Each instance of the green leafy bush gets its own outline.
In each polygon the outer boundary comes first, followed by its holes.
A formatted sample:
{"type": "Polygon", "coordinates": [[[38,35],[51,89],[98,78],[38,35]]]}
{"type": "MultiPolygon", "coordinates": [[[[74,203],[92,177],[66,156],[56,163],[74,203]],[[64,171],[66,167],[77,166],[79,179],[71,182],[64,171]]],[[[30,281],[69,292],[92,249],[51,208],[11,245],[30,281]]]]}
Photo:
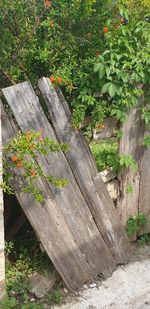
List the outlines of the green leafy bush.
{"type": "Polygon", "coordinates": [[[97,168],[99,172],[110,167],[118,168],[118,144],[116,141],[110,140],[104,140],[106,141],[92,142],[90,145],[91,150],[96,163],[97,168]]]}
{"type": "Polygon", "coordinates": [[[59,304],[63,298],[63,294],[61,291],[61,282],[56,285],[52,291],[51,291],[40,301],[35,300],[32,304],[30,301],[31,296],[30,291],[29,276],[35,272],[41,273],[46,276],[47,274],[53,267],[46,253],[41,251],[37,240],[32,229],[28,223],[21,228],[20,233],[15,237],[14,241],[6,242],[5,244],[6,266],[6,280],[7,296],[4,300],[0,302],[0,308],[5,309],[43,309],[45,304],[49,305],[49,309],[55,303],[59,304]]]}
{"type": "Polygon", "coordinates": [[[138,214],[133,217],[131,215],[127,221],[127,226],[126,228],[128,236],[131,237],[136,233],[138,234],[141,230],[142,229],[146,229],[147,225],[147,218],[145,214],[140,212],[138,214]]]}

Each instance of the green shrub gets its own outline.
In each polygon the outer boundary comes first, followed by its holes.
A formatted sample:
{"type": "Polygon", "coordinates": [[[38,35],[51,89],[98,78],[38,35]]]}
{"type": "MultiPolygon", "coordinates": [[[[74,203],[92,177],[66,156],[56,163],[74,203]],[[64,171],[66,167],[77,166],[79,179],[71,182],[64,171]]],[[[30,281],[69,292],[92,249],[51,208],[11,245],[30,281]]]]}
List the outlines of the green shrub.
{"type": "Polygon", "coordinates": [[[118,144],[116,141],[112,140],[102,140],[104,141],[92,142],[90,145],[91,150],[94,158],[95,159],[97,168],[99,172],[110,167],[113,167],[114,169],[118,169],[118,144]]]}

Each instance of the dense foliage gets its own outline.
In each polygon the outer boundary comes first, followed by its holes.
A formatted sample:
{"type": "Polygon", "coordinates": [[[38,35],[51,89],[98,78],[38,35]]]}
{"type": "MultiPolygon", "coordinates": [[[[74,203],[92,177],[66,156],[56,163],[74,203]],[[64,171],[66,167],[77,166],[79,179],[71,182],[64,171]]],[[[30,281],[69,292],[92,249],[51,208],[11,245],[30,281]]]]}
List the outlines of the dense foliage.
{"type": "MultiPolygon", "coordinates": [[[[0,0],[0,34],[1,38],[0,55],[1,85],[4,86],[27,79],[29,79],[34,83],[42,76],[51,76],[51,81],[60,84],[67,99],[74,111],[74,125],[77,126],[86,115],[93,115],[94,122],[101,122],[105,116],[109,115],[111,110],[112,114],[117,116],[118,119],[124,120],[124,114],[126,107],[133,106],[137,101],[138,96],[142,93],[143,89],[139,88],[139,84],[149,85],[150,55],[150,28],[149,24],[150,6],[149,1],[145,0],[138,0],[138,3],[132,0],[116,1],[109,0],[105,1],[99,0],[59,0],[55,1],[45,0],[32,0],[28,1],[20,0],[0,0]]],[[[149,107],[143,109],[143,115],[149,118],[149,107]]]]}
{"type": "Polygon", "coordinates": [[[5,309],[43,309],[47,306],[49,308],[53,307],[53,304],[58,304],[62,301],[63,297],[63,291],[61,282],[58,281],[54,288],[46,294],[42,300],[38,300],[31,292],[30,276],[36,272],[37,272],[45,276],[50,272],[53,272],[53,267],[45,251],[42,253],[35,235],[29,223],[26,223],[21,229],[19,234],[11,241],[5,243],[6,267],[6,281],[7,297],[2,301],[0,301],[0,308],[5,309]]]}

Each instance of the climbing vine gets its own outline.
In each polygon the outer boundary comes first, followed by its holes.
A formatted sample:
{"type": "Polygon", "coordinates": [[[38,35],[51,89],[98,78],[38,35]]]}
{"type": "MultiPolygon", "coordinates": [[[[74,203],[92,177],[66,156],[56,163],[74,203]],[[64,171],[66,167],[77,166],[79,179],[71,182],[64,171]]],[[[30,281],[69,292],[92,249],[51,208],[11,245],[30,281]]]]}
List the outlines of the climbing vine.
{"type": "Polygon", "coordinates": [[[67,184],[67,180],[57,178],[52,175],[47,175],[41,166],[38,164],[37,159],[39,155],[46,156],[51,152],[66,151],[69,147],[65,144],[60,144],[50,139],[44,134],[43,129],[38,130],[40,131],[30,131],[23,133],[19,132],[16,137],[11,140],[3,149],[3,159],[4,179],[3,186],[5,192],[12,193],[13,189],[14,173],[18,176],[17,187],[21,192],[27,193],[31,193],[38,202],[42,202],[44,200],[44,196],[40,189],[37,185],[36,181],[40,178],[44,178],[51,184],[59,188],[63,187],[67,184]],[[19,185],[19,179],[20,175],[23,179],[23,184],[19,185]]]}

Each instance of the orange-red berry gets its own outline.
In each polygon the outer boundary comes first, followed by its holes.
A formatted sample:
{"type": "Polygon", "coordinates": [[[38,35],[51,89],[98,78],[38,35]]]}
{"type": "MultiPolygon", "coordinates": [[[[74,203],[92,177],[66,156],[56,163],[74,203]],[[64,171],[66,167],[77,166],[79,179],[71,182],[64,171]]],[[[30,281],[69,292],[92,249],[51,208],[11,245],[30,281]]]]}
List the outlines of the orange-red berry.
{"type": "Polygon", "coordinates": [[[31,176],[34,176],[32,177],[36,176],[36,172],[33,170],[30,171],[31,176]]]}
{"type": "Polygon", "coordinates": [[[105,26],[103,29],[103,33],[107,33],[109,31],[108,27],[105,26]]]}
{"type": "Polygon", "coordinates": [[[14,162],[18,161],[18,160],[17,156],[13,156],[12,158],[11,156],[11,160],[14,162]]]}
{"type": "Polygon", "coordinates": [[[57,77],[56,82],[59,84],[61,84],[63,80],[62,79],[61,77],[57,77]]]}
{"type": "Polygon", "coordinates": [[[52,83],[56,82],[55,81],[55,77],[52,76],[49,78],[52,83]]]}
{"type": "Polygon", "coordinates": [[[17,163],[17,168],[22,168],[22,163],[20,162],[17,163]]]}

